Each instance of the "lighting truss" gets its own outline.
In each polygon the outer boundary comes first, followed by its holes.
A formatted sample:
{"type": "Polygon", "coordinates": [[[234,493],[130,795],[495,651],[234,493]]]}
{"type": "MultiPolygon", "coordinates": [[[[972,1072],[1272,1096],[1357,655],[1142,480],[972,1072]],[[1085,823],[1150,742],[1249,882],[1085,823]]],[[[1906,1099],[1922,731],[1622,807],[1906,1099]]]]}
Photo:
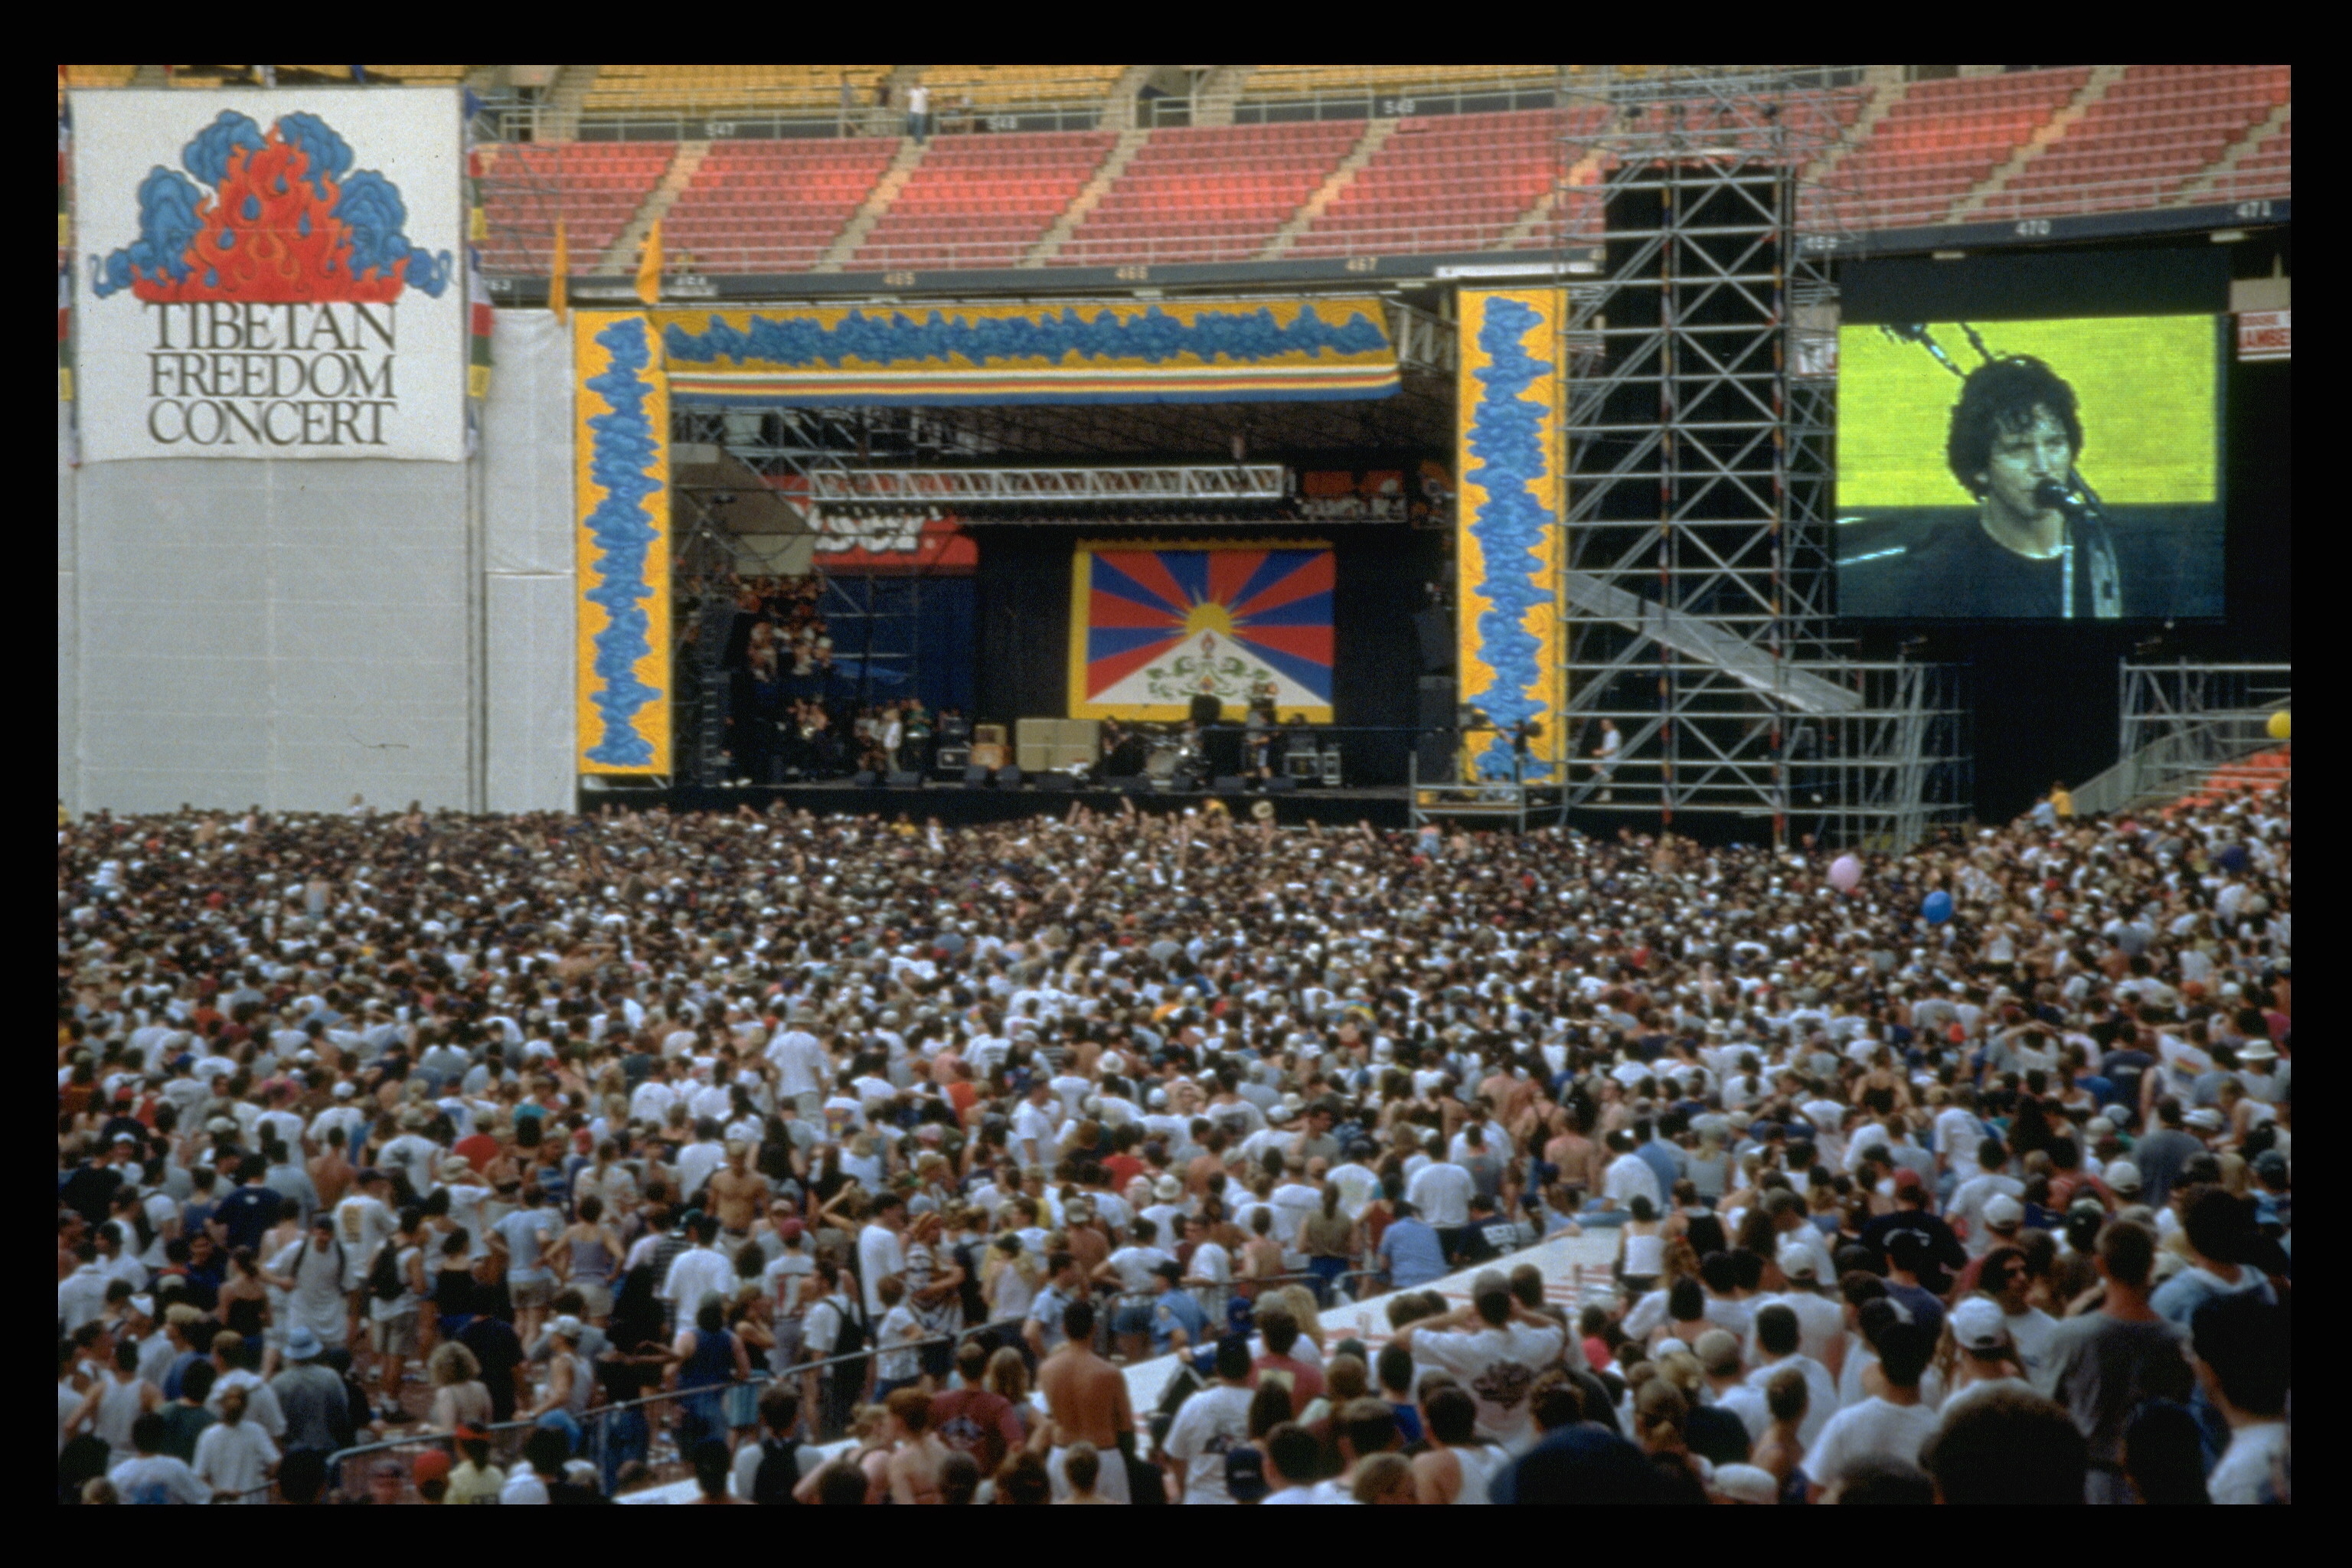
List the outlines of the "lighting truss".
{"type": "Polygon", "coordinates": [[[1108,466],[1002,468],[823,468],[810,471],[810,494],[818,504],[964,506],[997,504],[1049,505],[1281,500],[1287,493],[1287,473],[1278,463],[1235,465],[1108,466]]]}

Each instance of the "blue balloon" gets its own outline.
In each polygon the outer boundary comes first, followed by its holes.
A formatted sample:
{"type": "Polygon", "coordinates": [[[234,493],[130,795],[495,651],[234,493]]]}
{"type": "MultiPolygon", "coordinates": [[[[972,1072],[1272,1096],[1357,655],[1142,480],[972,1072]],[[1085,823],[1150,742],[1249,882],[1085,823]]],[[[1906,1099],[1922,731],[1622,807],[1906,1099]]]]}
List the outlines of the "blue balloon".
{"type": "Polygon", "coordinates": [[[1938,889],[1929,893],[1923,901],[1921,912],[1927,921],[1939,925],[1949,921],[1953,913],[1953,904],[1950,895],[1944,890],[1938,889]]]}

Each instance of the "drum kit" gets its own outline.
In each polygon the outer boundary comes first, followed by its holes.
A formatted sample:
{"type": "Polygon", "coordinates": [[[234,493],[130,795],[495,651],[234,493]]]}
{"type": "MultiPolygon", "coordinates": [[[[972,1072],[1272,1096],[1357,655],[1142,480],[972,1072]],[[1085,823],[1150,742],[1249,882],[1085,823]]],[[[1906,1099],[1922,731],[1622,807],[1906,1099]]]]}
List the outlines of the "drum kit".
{"type": "Polygon", "coordinates": [[[1145,726],[1149,732],[1142,737],[1145,752],[1143,775],[1157,784],[1172,784],[1187,777],[1197,778],[1205,775],[1205,762],[1196,739],[1179,726],[1145,726]]]}

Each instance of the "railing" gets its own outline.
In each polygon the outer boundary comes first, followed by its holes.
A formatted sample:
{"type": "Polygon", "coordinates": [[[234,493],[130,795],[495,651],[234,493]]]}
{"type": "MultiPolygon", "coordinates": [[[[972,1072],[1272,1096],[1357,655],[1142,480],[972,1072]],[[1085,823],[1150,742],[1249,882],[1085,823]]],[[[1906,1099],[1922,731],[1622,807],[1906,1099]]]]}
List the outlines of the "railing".
{"type": "MultiPolygon", "coordinates": [[[[666,1390],[635,1399],[592,1407],[577,1419],[582,1434],[575,1456],[597,1463],[608,1497],[617,1470],[633,1458],[650,1460],[662,1446],[656,1441],[665,1428],[647,1414],[656,1407],[704,1397],[721,1398],[742,1387],[785,1385],[798,1393],[802,1378],[823,1376],[836,1368],[852,1368],[861,1381],[861,1390],[871,1387],[871,1373],[884,1352],[870,1343],[863,1350],[772,1370],[767,1375],[696,1390],[666,1390]]],[[[354,1499],[366,1495],[372,1465],[386,1458],[413,1457],[434,1448],[448,1452],[455,1441],[449,1433],[428,1429],[343,1447],[328,1458],[329,1487],[354,1499]]],[[[930,1336],[890,1352],[918,1354],[927,1346],[953,1345],[985,1334],[1017,1342],[1022,1320],[1005,1319],[930,1336]]],[[[544,1417],[520,1417],[482,1427],[500,1462],[512,1461],[520,1452],[522,1438],[547,1423],[544,1417]]],[[[810,1441],[830,1441],[845,1434],[827,1423],[827,1402],[821,1397],[814,1406],[803,1398],[803,1414],[810,1441]]],[[[418,1501],[412,1479],[404,1475],[402,1501],[418,1501]]],[[[709,1435],[724,1439],[726,1426],[709,1435]]]]}
{"type": "MultiPolygon", "coordinates": [[[[1555,244],[1559,235],[1551,222],[1538,222],[1523,234],[1517,218],[1507,221],[1444,220],[1427,224],[1305,234],[1277,259],[1369,262],[1376,257],[1423,254],[1503,254],[1555,244]]],[[[1282,226],[1279,220],[1245,227],[1192,226],[1181,232],[1126,238],[1090,238],[1081,230],[1036,270],[1075,266],[1134,267],[1257,259],[1282,226]]],[[[796,242],[789,247],[761,243],[750,232],[738,243],[687,242],[673,232],[666,249],[671,260],[665,289],[673,300],[692,300],[708,279],[733,275],[795,275],[814,272],[824,247],[796,242]]],[[[1017,268],[1045,232],[1042,225],[1037,236],[1013,240],[939,239],[900,244],[869,241],[860,246],[839,269],[860,274],[1017,268]]],[[[555,207],[531,214],[528,226],[509,222],[503,236],[510,255],[485,258],[493,275],[543,279],[551,250],[555,207]]],[[[608,279],[616,289],[625,281],[616,273],[608,279]]],[[[1589,238],[1601,238],[1596,224],[1589,238]]]]}
{"type": "Polygon", "coordinates": [[[2236,216],[2252,222],[2276,216],[2269,204],[2292,197],[2291,169],[2230,171],[2191,192],[2198,176],[2173,174],[2155,178],[2122,174],[2063,185],[2000,192],[1979,208],[1955,215],[1966,190],[1916,195],[1875,195],[1865,186],[1841,188],[1833,173],[1828,184],[1806,191],[1800,218],[1807,232],[1863,232],[1962,224],[2016,222],[2025,238],[2046,231],[2025,226],[2052,218],[2109,212],[2155,211],[2176,207],[2228,205],[2242,209],[2236,216]]]}

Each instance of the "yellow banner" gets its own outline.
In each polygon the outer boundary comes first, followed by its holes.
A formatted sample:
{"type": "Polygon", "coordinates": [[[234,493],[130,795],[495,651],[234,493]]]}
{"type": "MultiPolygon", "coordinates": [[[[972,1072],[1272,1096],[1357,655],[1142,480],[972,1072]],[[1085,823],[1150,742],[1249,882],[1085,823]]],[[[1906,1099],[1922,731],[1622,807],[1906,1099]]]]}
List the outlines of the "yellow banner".
{"type": "Polygon", "coordinates": [[[657,338],[645,313],[578,310],[572,313],[577,375],[575,415],[578,615],[576,623],[578,770],[583,773],[662,775],[672,773],[669,544],[668,392],[657,338]]]}
{"type": "Polygon", "coordinates": [[[1484,713],[1494,730],[1465,735],[1465,762],[1481,776],[1511,776],[1514,767],[1513,732],[1519,726],[1533,726],[1524,773],[1529,779],[1557,779],[1567,745],[1560,590],[1567,555],[1564,536],[1567,370],[1561,335],[1566,305],[1565,289],[1466,290],[1461,294],[1456,467],[1460,479],[1457,522],[1459,700],[1484,713]]]}

